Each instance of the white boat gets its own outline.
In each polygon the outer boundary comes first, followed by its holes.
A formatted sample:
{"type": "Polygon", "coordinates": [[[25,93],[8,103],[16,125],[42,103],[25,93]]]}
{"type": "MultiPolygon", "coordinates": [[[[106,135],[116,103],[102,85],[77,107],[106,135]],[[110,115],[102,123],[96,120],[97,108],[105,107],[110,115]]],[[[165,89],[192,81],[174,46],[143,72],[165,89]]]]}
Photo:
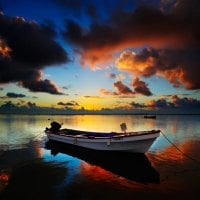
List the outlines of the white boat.
{"type": "MultiPolygon", "coordinates": [[[[141,131],[133,132],[126,132],[125,130],[122,132],[112,132],[108,133],[98,132],[91,132],[78,130],[66,129],[61,129],[61,125],[60,124],[59,126],[57,122],[53,122],[51,123],[52,127],[50,128],[46,128],[45,133],[46,133],[49,140],[51,140],[69,144],[77,146],[95,150],[112,151],[120,151],[138,153],[143,153],[147,152],[153,143],[160,134],[160,130],[141,131]]],[[[120,125],[122,129],[126,129],[126,125],[124,123],[120,125]]]]}

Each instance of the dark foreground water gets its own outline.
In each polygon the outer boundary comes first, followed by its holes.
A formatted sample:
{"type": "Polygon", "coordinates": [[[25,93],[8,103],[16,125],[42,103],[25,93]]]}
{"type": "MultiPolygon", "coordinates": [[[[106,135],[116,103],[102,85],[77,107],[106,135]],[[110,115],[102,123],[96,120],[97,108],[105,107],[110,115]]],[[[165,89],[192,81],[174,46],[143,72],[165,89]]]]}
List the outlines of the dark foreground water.
{"type": "Polygon", "coordinates": [[[116,200],[121,199],[164,199],[198,199],[200,192],[200,116],[157,116],[157,119],[144,119],[143,116],[90,116],[86,115],[78,116],[35,116],[13,115],[0,115],[0,199],[4,200],[11,199],[41,200],[45,199],[62,200],[60,199],[101,200],[112,199],[116,200]],[[176,147],[169,143],[163,135],[160,136],[145,155],[140,155],[128,153],[103,153],[91,151],[84,151],[80,149],[48,142],[44,133],[45,127],[49,126],[50,120],[55,120],[64,123],[63,127],[85,130],[108,131],[120,131],[120,124],[125,121],[129,130],[144,130],[161,129],[167,137],[176,147]]]}

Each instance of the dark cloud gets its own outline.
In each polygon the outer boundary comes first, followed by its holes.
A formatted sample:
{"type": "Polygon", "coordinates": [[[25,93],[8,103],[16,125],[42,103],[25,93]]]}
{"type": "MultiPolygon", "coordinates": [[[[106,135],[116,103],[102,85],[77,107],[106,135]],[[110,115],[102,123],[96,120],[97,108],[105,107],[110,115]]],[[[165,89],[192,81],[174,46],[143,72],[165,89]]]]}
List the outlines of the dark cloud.
{"type": "Polygon", "coordinates": [[[95,1],[93,0],[52,0],[54,3],[64,9],[68,13],[68,17],[72,17],[77,19],[75,20],[82,18],[90,18],[90,20],[95,21],[100,21],[112,15],[112,13],[118,11],[116,10],[127,8],[127,4],[129,9],[132,7],[133,7],[134,2],[133,4],[132,0],[114,0],[116,1],[98,0],[95,1]]]}
{"type": "Polygon", "coordinates": [[[31,109],[34,108],[38,107],[36,105],[36,103],[28,102],[27,102],[27,107],[31,109]]]}
{"type": "Polygon", "coordinates": [[[120,81],[118,81],[114,83],[114,87],[118,90],[118,94],[121,95],[131,95],[135,93],[128,87],[120,81]]]}
{"type": "Polygon", "coordinates": [[[97,111],[97,110],[92,111],[90,110],[86,110],[82,107],[81,109],[76,109],[71,106],[71,107],[66,106],[67,103],[61,103],[65,107],[59,108],[38,107],[36,104],[32,102],[28,102],[24,105],[24,101],[22,101],[16,105],[9,101],[4,102],[0,107],[0,113],[19,113],[28,114],[26,113],[36,114],[40,113],[47,114],[56,114],[54,113],[61,114],[84,114],[88,113],[95,114],[128,114],[126,113],[133,114],[135,110],[138,113],[150,112],[155,113],[174,113],[174,114],[178,113],[185,114],[190,113],[199,114],[200,110],[200,101],[196,99],[192,98],[181,98],[176,95],[172,96],[170,100],[163,99],[153,100],[148,101],[144,103],[138,103],[134,101],[132,102],[128,105],[119,107],[111,108],[102,108],[102,109],[97,111]]]}
{"type": "Polygon", "coordinates": [[[137,103],[133,101],[129,104],[134,108],[145,108],[146,106],[145,105],[141,103],[137,103]]]}
{"type": "Polygon", "coordinates": [[[171,94],[161,95],[163,99],[164,98],[169,98],[175,95],[180,96],[190,96],[192,94],[186,93],[181,93],[179,94],[171,94]]]}
{"type": "MultiPolygon", "coordinates": [[[[83,0],[85,1],[79,0],[51,0],[56,4],[54,5],[59,6],[59,9],[61,9],[67,13],[67,17],[69,18],[73,18],[74,19],[79,20],[82,18],[90,18],[90,20],[97,20],[99,16],[98,8],[97,1],[89,0],[83,0]]],[[[100,5],[102,4],[101,2],[100,5]]]]}
{"type": "Polygon", "coordinates": [[[79,104],[75,101],[70,101],[65,103],[63,102],[58,102],[57,105],[70,107],[73,106],[79,106],[79,104]]]}
{"type": "Polygon", "coordinates": [[[175,95],[173,96],[172,97],[172,101],[175,107],[190,109],[200,109],[200,101],[196,99],[192,98],[188,98],[188,97],[181,98],[176,95],[175,95]]]}
{"type": "MultiPolygon", "coordinates": [[[[107,22],[91,24],[89,28],[85,29],[77,23],[73,21],[68,21],[65,32],[63,34],[64,38],[78,48],[81,56],[80,60],[82,64],[90,65],[90,67],[101,66],[101,64],[113,60],[113,53],[125,48],[136,47],[151,46],[150,50],[145,50],[134,58],[134,63],[139,63],[145,67],[145,69],[138,67],[137,71],[140,75],[147,76],[155,74],[160,74],[176,87],[178,87],[183,84],[186,89],[200,89],[200,81],[198,80],[200,57],[200,28],[199,24],[200,14],[200,1],[196,0],[178,0],[176,1],[170,1],[170,3],[161,3],[162,5],[159,9],[149,5],[147,6],[143,5],[131,12],[130,11],[118,10],[107,22]]],[[[131,70],[132,65],[123,69],[123,62],[119,68],[132,72],[136,70],[131,70]]]]}
{"type": "Polygon", "coordinates": [[[105,95],[116,96],[120,96],[120,98],[124,98],[129,97],[134,95],[134,92],[127,86],[120,81],[115,82],[113,85],[115,89],[116,87],[117,92],[115,91],[107,90],[102,88],[98,91],[102,94],[105,95]]]}
{"type": "Polygon", "coordinates": [[[167,100],[163,98],[156,100],[150,100],[144,103],[138,103],[134,102],[134,101],[129,104],[134,108],[143,108],[148,109],[165,110],[171,110],[175,111],[178,109],[180,109],[186,111],[187,109],[190,110],[195,110],[199,111],[200,109],[200,101],[196,99],[192,98],[186,98],[188,97],[181,98],[176,95],[172,95],[174,96],[171,96],[170,100],[167,100]]]}
{"type": "Polygon", "coordinates": [[[0,91],[4,90],[2,89],[4,88],[0,88],[0,91]]]}
{"type": "Polygon", "coordinates": [[[55,40],[56,34],[51,24],[46,24],[40,25],[36,23],[31,21],[27,21],[21,17],[8,17],[0,14],[0,78],[0,83],[19,82],[23,87],[27,88],[31,91],[37,92],[37,91],[50,93],[53,94],[61,94],[55,85],[55,84],[48,80],[42,80],[42,74],[41,70],[45,67],[55,64],[60,64],[70,61],[65,51],[55,40]]]}
{"type": "Polygon", "coordinates": [[[107,76],[114,79],[118,76],[114,73],[108,73],[107,76]]]}
{"type": "Polygon", "coordinates": [[[24,100],[20,99],[19,100],[19,101],[17,105],[19,106],[20,105],[24,104],[26,102],[24,100]]]}
{"type": "Polygon", "coordinates": [[[168,102],[166,99],[162,98],[161,99],[155,100],[151,100],[149,101],[145,104],[147,108],[148,107],[158,109],[175,108],[173,107],[175,107],[173,103],[172,102],[168,102]]]}
{"type": "Polygon", "coordinates": [[[140,94],[147,96],[151,96],[152,94],[148,87],[148,83],[147,85],[144,81],[141,81],[138,77],[134,79],[132,83],[133,88],[134,88],[135,93],[140,94]]]}
{"type": "Polygon", "coordinates": [[[88,96],[82,96],[86,98],[97,99],[102,99],[104,97],[96,96],[92,96],[86,95],[88,96]]]}
{"type": "Polygon", "coordinates": [[[21,85],[26,88],[29,88],[31,91],[36,92],[43,92],[45,91],[51,94],[64,94],[60,92],[59,91],[59,90],[55,84],[51,81],[47,79],[43,80],[31,81],[25,81],[21,82],[21,85]]]}
{"type": "Polygon", "coordinates": [[[12,98],[22,98],[27,96],[23,94],[12,93],[14,92],[8,92],[6,95],[7,97],[12,98]]]}
{"type": "Polygon", "coordinates": [[[200,101],[196,99],[192,98],[186,98],[188,97],[181,98],[176,95],[173,95],[170,100],[171,101],[167,101],[166,99],[153,100],[149,101],[146,103],[146,107],[150,107],[160,109],[172,108],[179,109],[177,108],[186,109],[195,109],[199,110],[200,108],[200,101]]]}
{"type": "Polygon", "coordinates": [[[103,89],[100,89],[100,93],[104,94],[105,95],[122,96],[124,95],[128,97],[129,96],[130,98],[130,94],[132,96],[136,94],[139,94],[147,96],[151,96],[152,94],[149,89],[147,84],[139,79],[140,78],[135,78],[132,83],[132,87],[134,88],[134,91],[123,83],[122,81],[118,81],[113,84],[114,88],[116,88],[117,92],[115,92],[103,89]]]}
{"type": "Polygon", "coordinates": [[[16,106],[11,102],[13,101],[6,101],[3,105],[2,104],[0,108],[3,110],[12,109],[14,109],[18,107],[16,106]]]}

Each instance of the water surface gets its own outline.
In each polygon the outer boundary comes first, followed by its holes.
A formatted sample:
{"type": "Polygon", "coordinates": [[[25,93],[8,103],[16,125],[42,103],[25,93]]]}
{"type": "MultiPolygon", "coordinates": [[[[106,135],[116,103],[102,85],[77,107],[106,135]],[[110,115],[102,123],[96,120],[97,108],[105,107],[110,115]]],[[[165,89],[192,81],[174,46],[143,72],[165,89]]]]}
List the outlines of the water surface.
{"type": "Polygon", "coordinates": [[[194,198],[199,194],[200,176],[200,116],[196,115],[169,115],[157,116],[157,119],[144,119],[142,115],[85,115],[55,116],[35,115],[31,116],[21,115],[0,115],[0,199],[12,199],[16,198],[25,199],[131,199],[145,199],[149,198],[160,199],[177,199],[194,198]],[[129,131],[134,131],[160,129],[172,144],[162,135],[157,139],[145,155],[138,155],[127,153],[120,153],[116,154],[110,153],[105,154],[69,147],[49,143],[46,138],[43,130],[54,120],[63,123],[63,128],[70,128],[82,130],[97,131],[120,131],[120,124],[125,121],[129,131]]]}

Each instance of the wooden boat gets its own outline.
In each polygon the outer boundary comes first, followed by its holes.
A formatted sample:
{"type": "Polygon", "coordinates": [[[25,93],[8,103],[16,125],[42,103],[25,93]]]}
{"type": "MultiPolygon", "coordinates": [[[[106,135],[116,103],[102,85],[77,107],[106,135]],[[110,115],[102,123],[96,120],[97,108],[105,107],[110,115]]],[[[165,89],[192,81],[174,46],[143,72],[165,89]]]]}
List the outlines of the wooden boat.
{"type": "Polygon", "coordinates": [[[91,132],[78,130],[66,129],[61,129],[61,125],[56,122],[51,122],[51,128],[46,128],[45,132],[49,140],[56,141],[90,149],[108,151],[121,151],[137,153],[144,153],[149,150],[149,149],[153,143],[160,134],[160,130],[141,131],[133,132],[125,132],[126,127],[125,123],[121,124],[121,127],[124,131],[119,133],[115,132],[106,133],[100,132],[91,132]]]}

